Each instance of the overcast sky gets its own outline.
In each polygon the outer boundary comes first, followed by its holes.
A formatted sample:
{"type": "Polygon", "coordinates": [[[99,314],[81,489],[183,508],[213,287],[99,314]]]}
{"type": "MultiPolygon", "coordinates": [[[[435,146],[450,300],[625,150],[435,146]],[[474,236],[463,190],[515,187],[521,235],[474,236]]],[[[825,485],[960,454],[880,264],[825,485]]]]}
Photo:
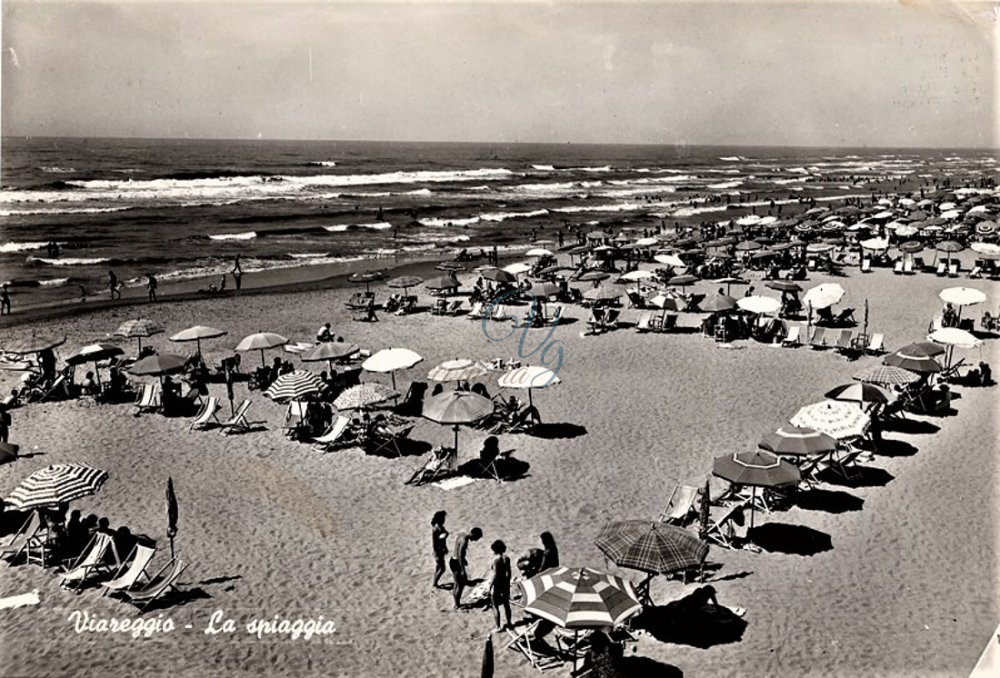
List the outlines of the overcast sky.
{"type": "Polygon", "coordinates": [[[933,2],[801,3],[754,2],[520,3],[209,3],[106,2],[85,4],[3,0],[3,134],[36,135],[464,141],[508,142],[523,141],[696,144],[996,147],[995,45],[998,24],[991,5],[933,2]]]}

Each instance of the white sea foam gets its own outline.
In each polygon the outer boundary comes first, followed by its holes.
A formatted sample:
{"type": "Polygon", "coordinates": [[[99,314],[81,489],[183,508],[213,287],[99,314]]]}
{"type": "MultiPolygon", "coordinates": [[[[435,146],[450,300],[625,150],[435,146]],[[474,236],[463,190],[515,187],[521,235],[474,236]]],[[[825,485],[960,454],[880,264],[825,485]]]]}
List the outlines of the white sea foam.
{"type": "Polygon", "coordinates": [[[534,164],[536,165],[532,165],[532,168],[539,171],[553,171],[555,170],[554,166],[550,165],[538,164],[534,164]]]}
{"type": "Polygon", "coordinates": [[[82,214],[93,214],[118,212],[132,209],[128,206],[120,207],[98,207],[76,208],[67,207],[65,208],[36,208],[17,210],[12,210],[0,209],[0,216],[11,217],[38,215],[82,214]]]}
{"type": "Polygon", "coordinates": [[[254,231],[248,231],[246,232],[235,233],[217,234],[209,235],[210,239],[219,241],[232,240],[249,240],[257,238],[257,233],[254,231]]]}
{"type": "Polygon", "coordinates": [[[722,182],[723,183],[710,184],[707,186],[708,188],[721,190],[735,188],[743,184],[743,182],[739,180],[734,180],[736,181],[722,182]]]}
{"type": "Polygon", "coordinates": [[[45,248],[50,243],[46,242],[36,242],[31,241],[27,242],[9,242],[0,244],[0,253],[15,253],[36,250],[45,248]]]}
{"type": "Polygon", "coordinates": [[[69,278],[57,278],[42,280],[39,281],[39,284],[44,287],[52,287],[65,285],[69,280],[69,278]]]}
{"type": "Polygon", "coordinates": [[[479,217],[470,217],[468,218],[427,218],[418,220],[420,224],[429,227],[448,227],[472,225],[480,221],[479,217]]]}
{"type": "Polygon", "coordinates": [[[102,264],[111,260],[108,258],[76,258],[72,257],[50,258],[33,257],[29,255],[28,260],[29,263],[40,263],[49,265],[60,266],[91,265],[102,264]]]}
{"type": "Polygon", "coordinates": [[[499,212],[483,213],[479,214],[479,219],[483,221],[500,222],[510,219],[535,217],[549,214],[549,210],[545,209],[539,209],[522,212],[499,212]]]}
{"type": "Polygon", "coordinates": [[[386,230],[392,228],[392,224],[388,222],[375,222],[377,223],[354,224],[343,224],[327,226],[322,227],[329,232],[345,232],[352,229],[386,230]]]}
{"type": "Polygon", "coordinates": [[[76,171],[74,168],[54,166],[43,166],[38,168],[43,172],[48,173],[54,173],[58,174],[67,173],[72,173],[76,171]]]}
{"type": "Polygon", "coordinates": [[[330,167],[334,167],[338,164],[334,161],[312,161],[307,164],[315,166],[330,167]]]}

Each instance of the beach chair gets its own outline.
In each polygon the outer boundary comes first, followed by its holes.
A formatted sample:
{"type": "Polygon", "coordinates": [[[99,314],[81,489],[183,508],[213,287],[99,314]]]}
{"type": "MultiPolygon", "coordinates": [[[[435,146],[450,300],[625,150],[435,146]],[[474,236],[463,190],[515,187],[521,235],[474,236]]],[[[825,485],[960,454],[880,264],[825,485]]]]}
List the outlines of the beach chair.
{"type": "Polygon", "coordinates": [[[948,264],[948,277],[958,277],[960,273],[961,269],[960,262],[955,261],[948,264]]]}
{"type": "Polygon", "coordinates": [[[636,291],[630,290],[625,292],[628,300],[628,306],[631,308],[641,309],[645,308],[645,301],[641,295],[636,291]]]}
{"type": "Polygon", "coordinates": [[[904,263],[901,258],[894,263],[893,270],[894,275],[902,275],[904,263]]]}
{"type": "Polygon", "coordinates": [[[840,333],[835,343],[835,351],[842,353],[848,353],[853,350],[854,331],[848,329],[843,329],[840,333]]]}
{"type": "Polygon", "coordinates": [[[424,464],[407,480],[406,484],[420,485],[444,478],[454,472],[457,466],[457,449],[445,447],[438,447],[433,449],[424,464]]]}
{"type": "Polygon", "coordinates": [[[65,572],[59,574],[62,586],[67,587],[75,585],[77,592],[82,587],[83,583],[96,575],[106,574],[121,566],[121,561],[116,549],[113,536],[106,532],[96,532],[79,556],[65,572]],[[113,557],[114,565],[109,565],[106,561],[109,554],[113,557]]]}
{"type": "Polygon", "coordinates": [[[444,315],[445,312],[448,306],[448,300],[445,298],[438,298],[431,310],[432,315],[444,315]]]}
{"type": "Polygon", "coordinates": [[[144,384],[135,404],[136,409],[135,414],[137,415],[146,412],[152,412],[160,408],[161,404],[161,396],[159,383],[154,383],[150,384],[144,384]]]}
{"type": "Polygon", "coordinates": [[[967,277],[971,279],[976,278],[982,278],[982,265],[978,262],[972,267],[967,275],[967,277]]]}
{"type": "Polygon", "coordinates": [[[940,277],[947,275],[947,263],[943,261],[938,263],[935,274],[940,277]]]}
{"type": "Polygon", "coordinates": [[[847,480],[853,480],[861,476],[855,467],[855,463],[859,457],[867,453],[862,449],[854,446],[850,446],[845,450],[838,450],[831,456],[828,468],[842,477],[847,480]]]}
{"type": "Polygon", "coordinates": [[[932,317],[930,324],[928,328],[928,333],[932,333],[938,330],[943,329],[943,317],[939,315],[932,317]]]}
{"type": "Polygon", "coordinates": [[[17,559],[20,555],[30,549],[42,546],[46,537],[44,528],[42,524],[40,514],[36,511],[32,511],[21,527],[0,546],[0,557],[8,558],[12,561],[17,559]]]}
{"type": "Polygon", "coordinates": [[[459,300],[452,301],[445,312],[446,315],[453,316],[458,315],[461,309],[463,304],[463,300],[459,299],[459,300]]]}
{"type": "Polygon", "coordinates": [[[282,427],[283,432],[290,437],[294,437],[299,434],[304,427],[307,419],[309,403],[306,401],[290,401],[288,407],[282,427]]]}
{"type": "Polygon", "coordinates": [[[550,648],[546,645],[537,646],[533,644],[533,636],[542,620],[537,620],[519,633],[515,633],[511,628],[506,631],[510,640],[505,647],[524,656],[532,667],[542,672],[553,669],[561,668],[564,661],[562,655],[544,651],[550,648]]]}
{"type": "Polygon", "coordinates": [[[249,422],[245,417],[251,405],[250,399],[244,399],[237,408],[233,416],[228,421],[221,423],[222,432],[227,435],[240,432],[245,432],[249,431],[251,427],[249,422]]]}
{"type": "Polygon", "coordinates": [[[782,341],[782,345],[788,347],[793,346],[797,346],[801,344],[800,334],[801,330],[801,326],[797,325],[793,325],[788,328],[788,331],[782,341]]]}
{"type": "Polygon", "coordinates": [[[217,414],[221,407],[216,396],[211,396],[204,403],[202,407],[189,427],[189,430],[203,430],[209,427],[210,423],[220,424],[217,414]]]}
{"type": "Polygon", "coordinates": [[[654,313],[647,311],[641,313],[636,325],[636,331],[641,333],[650,331],[650,323],[654,313]]]}
{"type": "Polygon", "coordinates": [[[906,259],[903,263],[902,272],[905,274],[914,274],[914,261],[911,259],[906,259]]]}
{"type": "Polygon", "coordinates": [[[50,385],[46,386],[42,385],[33,387],[26,391],[23,396],[24,400],[29,403],[40,402],[46,402],[52,400],[56,400],[61,395],[65,397],[66,380],[65,375],[60,374],[50,385]]]}
{"type": "Polygon", "coordinates": [[[838,325],[856,325],[857,322],[853,314],[855,309],[851,308],[844,308],[834,319],[834,323],[838,325]]]}
{"type": "Polygon", "coordinates": [[[467,318],[473,320],[482,319],[484,311],[484,306],[483,302],[478,301],[473,303],[467,316],[467,318]]]}
{"type": "Polygon", "coordinates": [[[709,509],[708,526],[702,538],[709,542],[725,548],[734,549],[739,547],[740,540],[746,539],[747,527],[744,514],[745,505],[741,504],[735,504],[730,506],[711,506],[709,509]]]}
{"type": "MultiPolygon", "coordinates": [[[[920,271],[932,271],[934,268],[929,266],[922,257],[913,257],[912,261],[913,261],[911,268],[920,271]]],[[[905,265],[904,270],[905,272],[905,265]]]]}
{"type": "Polygon", "coordinates": [[[493,311],[490,317],[491,320],[498,321],[504,321],[512,319],[512,317],[504,304],[498,304],[493,307],[493,311]]]}
{"type": "Polygon", "coordinates": [[[188,564],[179,559],[172,559],[151,578],[145,587],[122,591],[128,600],[139,607],[140,614],[144,612],[149,605],[169,591],[176,590],[176,582],[187,568],[188,564]]]}
{"type": "Polygon", "coordinates": [[[866,352],[873,355],[878,355],[884,352],[884,334],[880,333],[873,333],[868,344],[865,348],[866,352]]]}
{"type": "Polygon", "coordinates": [[[861,267],[860,265],[861,272],[866,273],[870,273],[872,270],[872,260],[868,257],[864,257],[861,262],[861,267]]]}
{"type": "Polygon", "coordinates": [[[600,307],[592,309],[589,317],[586,322],[591,332],[598,333],[604,329],[604,321],[605,309],[600,307]]]}
{"type": "Polygon", "coordinates": [[[368,451],[373,454],[377,454],[383,451],[394,453],[398,457],[403,456],[400,444],[407,439],[415,426],[414,424],[404,424],[397,426],[391,426],[381,427],[377,429],[369,440],[368,451]]]}
{"type": "Polygon", "coordinates": [[[677,314],[664,314],[657,330],[659,332],[670,332],[676,329],[678,317],[677,314]]]}
{"type": "Polygon", "coordinates": [[[613,308],[608,309],[601,324],[604,330],[612,330],[617,329],[621,312],[621,309],[613,308]]]}
{"type": "Polygon", "coordinates": [[[341,415],[336,418],[330,428],[325,434],[318,438],[314,439],[314,448],[325,452],[347,446],[353,442],[354,436],[350,434],[349,430],[350,418],[341,415]]]}
{"type": "Polygon", "coordinates": [[[810,346],[815,350],[821,350],[827,348],[826,342],[825,341],[826,329],[822,327],[816,327],[810,339],[810,346]]]}
{"type": "Polygon", "coordinates": [[[570,299],[573,303],[584,304],[585,300],[582,291],[578,288],[569,288],[570,299]]]}
{"type": "Polygon", "coordinates": [[[126,591],[139,584],[142,579],[148,580],[150,576],[147,570],[156,552],[156,547],[143,544],[136,544],[114,574],[111,580],[99,583],[103,589],[102,596],[111,593],[126,591]]]}
{"type": "Polygon", "coordinates": [[[697,502],[702,489],[693,486],[676,484],[668,500],[666,507],[659,517],[659,521],[673,525],[684,527],[692,523],[698,516],[697,502]]]}

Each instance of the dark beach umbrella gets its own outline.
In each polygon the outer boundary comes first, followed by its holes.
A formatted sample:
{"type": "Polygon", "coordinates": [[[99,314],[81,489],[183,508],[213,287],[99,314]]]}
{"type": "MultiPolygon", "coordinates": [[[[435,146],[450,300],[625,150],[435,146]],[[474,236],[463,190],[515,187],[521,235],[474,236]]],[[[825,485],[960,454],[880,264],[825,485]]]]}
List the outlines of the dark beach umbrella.
{"type": "Polygon", "coordinates": [[[797,484],[801,479],[801,473],[797,467],[764,450],[757,450],[752,452],[742,452],[730,455],[723,455],[714,459],[712,474],[736,484],[751,486],[753,490],[753,498],[751,502],[751,514],[750,527],[753,528],[756,487],[777,487],[797,484]]]}
{"type": "Polygon", "coordinates": [[[454,272],[461,271],[465,271],[467,267],[463,264],[458,262],[451,261],[447,262],[443,262],[434,267],[437,270],[454,272]]]}
{"type": "Polygon", "coordinates": [[[708,544],[686,529],[648,520],[609,521],[601,530],[594,543],[615,565],[655,574],[665,574],[700,566],[704,561],[709,549],[708,544]]]}
{"type": "Polygon", "coordinates": [[[915,254],[923,250],[924,248],[923,244],[918,241],[912,240],[904,242],[897,247],[903,253],[915,254]]]}
{"type": "Polygon", "coordinates": [[[678,275],[680,276],[675,276],[669,279],[668,285],[675,285],[684,286],[696,283],[700,279],[696,276],[692,275],[678,275]]]}
{"type": "Polygon", "coordinates": [[[594,270],[590,270],[579,276],[578,280],[583,281],[601,281],[611,277],[609,273],[594,270]]]}
{"type": "Polygon", "coordinates": [[[138,376],[161,376],[182,371],[187,362],[187,358],[174,354],[155,354],[142,359],[133,364],[128,370],[131,374],[138,376]]]}
{"type": "Polygon", "coordinates": [[[936,250],[950,254],[960,252],[964,250],[965,246],[958,242],[953,240],[939,242],[935,247],[936,250]]]}
{"type": "Polygon", "coordinates": [[[902,350],[890,354],[884,358],[883,363],[888,366],[898,367],[921,374],[930,374],[940,372],[943,368],[934,358],[926,356],[910,354],[902,350]]]}
{"type": "Polygon", "coordinates": [[[903,347],[898,351],[912,356],[927,357],[934,357],[945,353],[946,349],[938,343],[930,341],[917,341],[903,347]]]}
{"type": "Polygon", "coordinates": [[[429,280],[425,283],[425,287],[436,290],[457,289],[460,285],[459,281],[452,274],[447,274],[429,280]]]}
{"type": "Polygon", "coordinates": [[[162,333],[164,329],[149,319],[143,318],[138,318],[125,321],[114,333],[114,336],[118,336],[128,338],[136,338],[138,341],[138,352],[142,353],[142,339],[147,338],[156,334],[162,333]]]}
{"type": "Polygon", "coordinates": [[[559,294],[561,290],[560,286],[554,283],[544,282],[540,283],[535,283],[531,289],[531,293],[539,297],[548,297],[559,294]]]}
{"type": "Polygon", "coordinates": [[[170,544],[171,559],[174,557],[174,539],[178,530],[178,506],[173,484],[172,477],[168,477],[168,481],[166,489],[166,496],[167,518],[168,523],[167,534],[170,544]]]}
{"type": "Polygon", "coordinates": [[[384,280],[384,273],[377,271],[371,271],[369,272],[358,272],[350,275],[347,281],[358,284],[365,284],[366,288],[366,292],[370,292],[370,283],[384,280]]]}
{"type": "Polygon", "coordinates": [[[760,249],[762,247],[761,243],[755,240],[745,240],[735,245],[735,249],[738,251],[751,251],[760,249]]]}
{"type": "Polygon", "coordinates": [[[779,455],[804,456],[829,453],[837,448],[837,441],[830,436],[814,429],[786,424],[763,437],[758,446],[763,449],[779,455]]]}
{"type": "Polygon", "coordinates": [[[332,372],[334,368],[333,361],[344,358],[358,352],[359,348],[355,345],[342,342],[323,342],[303,352],[299,357],[304,362],[316,362],[327,361],[332,372]]]}
{"type": "Polygon", "coordinates": [[[409,295],[408,290],[410,287],[414,287],[420,284],[424,281],[422,277],[410,275],[395,277],[387,283],[388,287],[396,289],[404,289],[404,294],[409,295]]]}
{"type": "Polygon", "coordinates": [[[737,307],[737,303],[736,299],[728,295],[723,295],[717,294],[710,298],[703,300],[699,305],[700,310],[707,312],[720,312],[731,311],[737,307]]]}
{"type": "Polygon", "coordinates": [[[16,341],[6,345],[3,350],[7,353],[22,355],[37,353],[55,348],[66,342],[66,336],[56,337],[33,337],[27,339],[16,341]]]}
{"type": "Polygon", "coordinates": [[[765,287],[778,291],[787,292],[797,292],[802,291],[803,288],[797,283],[792,281],[773,280],[765,282],[765,287]]]}
{"type": "Polygon", "coordinates": [[[482,272],[482,277],[495,282],[510,283],[514,282],[518,279],[514,275],[500,268],[491,268],[482,272]]]}

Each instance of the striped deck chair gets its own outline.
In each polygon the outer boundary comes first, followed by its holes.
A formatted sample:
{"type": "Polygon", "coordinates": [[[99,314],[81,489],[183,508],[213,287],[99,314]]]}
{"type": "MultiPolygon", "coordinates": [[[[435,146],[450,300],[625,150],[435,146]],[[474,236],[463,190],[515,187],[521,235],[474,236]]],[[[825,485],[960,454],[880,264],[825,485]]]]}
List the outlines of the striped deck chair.
{"type": "Polygon", "coordinates": [[[213,422],[218,425],[221,424],[217,416],[220,406],[218,398],[214,396],[210,396],[192,422],[189,428],[191,430],[204,430],[213,422]]]}
{"type": "Polygon", "coordinates": [[[13,560],[17,559],[19,555],[29,549],[37,546],[44,537],[44,531],[41,521],[40,514],[33,510],[27,519],[18,530],[4,543],[0,547],[0,557],[9,557],[13,560]]]}
{"type": "Polygon", "coordinates": [[[144,384],[135,405],[136,409],[136,415],[146,412],[153,412],[161,407],[161,393],[159,383],[144,384]]]}
{"type": "Polygon", "coordinates": [[[142,579],[151,579],[147,570],[156,552],[156,547],[137,543],[119,567],[110,581],[100,583],[103,589],[101,596],[116,592],[126,592],[133,587],[139,584],[142,579]]]}
{"type": "Polygon", "coordinates": [[[825,340],[826,329],[822,327],[816,327],[810,339],[810,347],[816,350],[821,350],[827,348],[825,340]]]}
{"type": "Polygon", "coordinates": [[[697,517],[697,502],[701,492],[700,488],[692,486],[677,484],[671,494],[666,506],[659,519],[662,522],[683,527],[694,521],[697,517]]]}
{"type": "Polygon", "coordinates": [[[117,552],[112,534],[104,532],[96,532],[83,551],[68,569],[59,575],[62,585],[67,587],[75,585],[77,591],[88,580],[96,575],[106,574],[121,566],[121,560],[117,552]],[[114,565],[110,564],[106,561],[109,554],[113,557],[114,565]]]}
{"type": "Polygon", "coordinates": [[[338,448],[347,446],[353,442],[353,436],[348,433],[348,429],[350,422],[350,418],[343,416],[337,416],[328,432],[318,438],[314,439],[314,448],[321,451],[331,451],[338,448]]]}
{"type": "Polygon", "coordinates": [[[148,584],[143,588],[123,591],[128,599],[139,607],[141,614],[153,602],[167,593],[171,590],[176,590],[176,582],[187,568],[188,564],[179,559],[172,559],[158,572],[150,579],[148,584]]]}

